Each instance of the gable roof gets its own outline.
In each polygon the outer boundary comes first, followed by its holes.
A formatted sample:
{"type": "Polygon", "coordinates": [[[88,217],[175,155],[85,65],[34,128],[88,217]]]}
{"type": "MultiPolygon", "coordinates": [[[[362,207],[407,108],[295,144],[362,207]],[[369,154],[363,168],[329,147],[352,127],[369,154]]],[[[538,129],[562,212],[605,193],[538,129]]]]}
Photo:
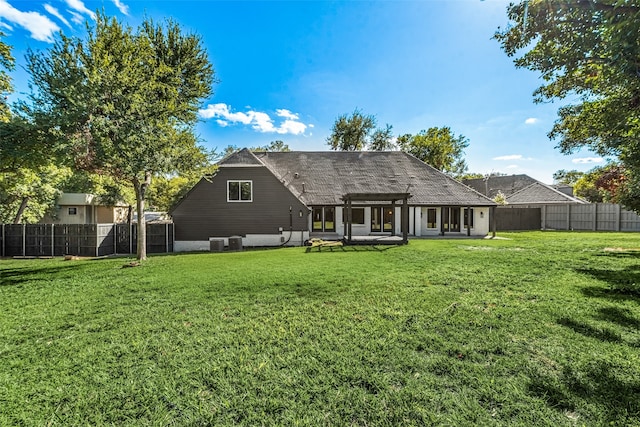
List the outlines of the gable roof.
{"type": "Polygon", "coordinates": [[[518,174],[520,175],[496,176],[491,176],[484,178],[467,179],[462,181],[464,184],[470,187],[492,199],[500,192],[506,196],[510,195],[525,188],[539,181],[524,174],[518,174]]]}
{"type": "Polygon", "coordinates": [[[538,182],[536,182],[506,197],[507,202],[510,204],[544,204],[571,203],[586,204],[587,202],[575,197],[566,194],[548,185],[538,182]]]}
{"type": "Polygon", "coordinates": [[[410,155],[399,151],[384,152],[378,151],[365,152],[339,151],[307,152],[302,151],[280,152],[259,152],[253,153],[245,149],[223,160],[219,165],[224,167],[254,165],[253,158],[270,170],[283,185],[304,203],[308,206],[315,205],[343,205],[341,197],[350,193],[410,193],[412,197],[408,200],[412,205],[453,206],[496,206],[493,201],[410,155]]]}

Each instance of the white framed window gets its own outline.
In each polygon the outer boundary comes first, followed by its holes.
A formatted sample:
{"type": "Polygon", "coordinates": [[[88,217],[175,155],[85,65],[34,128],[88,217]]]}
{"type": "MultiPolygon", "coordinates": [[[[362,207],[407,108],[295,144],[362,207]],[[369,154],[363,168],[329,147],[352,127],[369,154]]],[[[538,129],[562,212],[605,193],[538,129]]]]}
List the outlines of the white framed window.
{"type": "Polygon", "coordinates": [[[252,180],[227,180],[227,202],[252,202],[252,180]]]}

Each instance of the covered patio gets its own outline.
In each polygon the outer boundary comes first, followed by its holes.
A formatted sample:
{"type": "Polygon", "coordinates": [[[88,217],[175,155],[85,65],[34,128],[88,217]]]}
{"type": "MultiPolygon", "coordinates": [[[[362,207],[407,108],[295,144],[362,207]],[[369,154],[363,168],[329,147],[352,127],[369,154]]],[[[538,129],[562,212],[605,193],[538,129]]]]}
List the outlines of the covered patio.
{"type": "Polygon", "coordinates": [[[399,245],[408,243],[409,225],[409,213],[408,200],[412,195],[409,193],[347,193],[340,198],[344,203],[343,210],[345,214],[344,223],[344,243],[348,245],[399,245]],[[353,236],[353,212],[354,202],[357,204],[364,204],[374,202],[389,202],[392,213],[391,217],[391,234],[386,234],[363,236],[353,236]],[[400,223],[402,236],[396,236],[394,232],[396,221],[395,209],[398,201],[402,201],[401,208],[400,223]]]}

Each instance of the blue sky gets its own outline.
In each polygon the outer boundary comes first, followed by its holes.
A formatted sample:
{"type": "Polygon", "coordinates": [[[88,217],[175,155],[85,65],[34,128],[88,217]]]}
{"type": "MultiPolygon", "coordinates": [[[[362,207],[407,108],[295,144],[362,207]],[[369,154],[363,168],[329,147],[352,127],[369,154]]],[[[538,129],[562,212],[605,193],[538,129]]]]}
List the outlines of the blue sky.
{"type": "Polygon", "coordinates": [[[295,150],[324,150],[332,124],[339,115],[359,110],[376,116],[378,126],[392,125],[395,134],[415,133],[433,126],[447,126],[470,140],[465,156],[471,172],[524,173],[551,184],[553,172],[559,169],[587,170],[605,161],[587,150],[563,156],[546,135],[553,125],[560,103],[533,104],[532,93],[541,83],[536,73],[516,68],[491,37],[497,29],[509,25],[506,15],[507,0],[342,1],[256,1],[46,0],[40,1],[0,0],[0,29],[6,34],[4,41],[12,46],[19,68],[12,74],[16,91],[9,100],[20,98],[27,90],[27,75],[21,67],[26,49],[47,50],[59,30],[68,35],[85,35],[84,21],[91,21],[98,8],[135,27],[147,16],[159,20],[171,17],[187,31],[200,34],[219,81],[211,98],[203,102],[198,132],[205,146],[222,150],[229,145],[251,147],[281,139],[295,150]]]}

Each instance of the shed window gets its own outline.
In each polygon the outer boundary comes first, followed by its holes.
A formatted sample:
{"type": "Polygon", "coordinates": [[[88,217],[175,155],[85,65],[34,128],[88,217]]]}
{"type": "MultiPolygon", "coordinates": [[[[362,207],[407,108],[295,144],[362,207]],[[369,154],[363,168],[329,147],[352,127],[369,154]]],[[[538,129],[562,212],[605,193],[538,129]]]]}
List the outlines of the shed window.
{"type": "Polygon", "coordinates": [[[228,191],[228,196],[227,198],[228,202],[252,202],[252,181],[248,180],[231,180],[227,181],[228,191]]]}
{"type": "Polygon", "coordinates": [[[77,215],[77,208],[75,207],[69,207],[68,210],[68,214],[71,215],[77,215]]]}

